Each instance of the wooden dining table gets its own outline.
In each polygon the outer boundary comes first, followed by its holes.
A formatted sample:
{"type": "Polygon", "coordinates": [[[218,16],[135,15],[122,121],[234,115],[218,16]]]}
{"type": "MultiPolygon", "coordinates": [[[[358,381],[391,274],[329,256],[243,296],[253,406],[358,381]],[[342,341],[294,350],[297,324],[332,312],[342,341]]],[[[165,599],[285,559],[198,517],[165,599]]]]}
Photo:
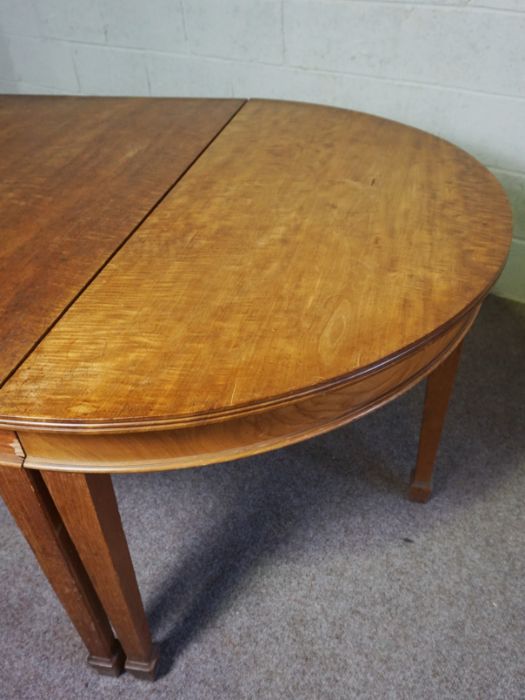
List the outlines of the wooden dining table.
{"type": "Polygon", "coordinates": [[[382,406],[427,378],[418,456],[407,493],[413,501],[426,501],[430,497],[433,466],[463,340],[504,265],[511,238],[511,215],[505,193],[491,173],[465,151],[428,133],[373,115],[316,105],[264,100],[2,96],[0,100],[0,493],[88,650],[88,662],[100,672],[117,675],[124,669],[142,678],[154,678],[160,654],[151,637],[112,486],[111,474],[168,470],[218,463],[278,448],[332,430],[382,406]]]}

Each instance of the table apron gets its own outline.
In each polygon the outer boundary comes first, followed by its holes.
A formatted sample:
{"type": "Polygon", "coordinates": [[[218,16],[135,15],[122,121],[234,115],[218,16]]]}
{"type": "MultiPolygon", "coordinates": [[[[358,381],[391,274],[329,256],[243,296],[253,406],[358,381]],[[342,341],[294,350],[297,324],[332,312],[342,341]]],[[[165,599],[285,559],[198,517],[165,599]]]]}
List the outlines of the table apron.
{"type": "Polygon", "coordinates": [[[383,368],[337,388],[287,405],[254,414],[195,427],[122,434],[88,434],[33,431],[18,431],[18,436],[26,455],[24,468],[92,473],[125,473],[169,470],[199,466],[231,460],[283,447],[329,431],[352,421],[382,406],[408,390],[434,370],[460,343],[472,325],[479,310],[479,305],[439,336],[383,368]]]}

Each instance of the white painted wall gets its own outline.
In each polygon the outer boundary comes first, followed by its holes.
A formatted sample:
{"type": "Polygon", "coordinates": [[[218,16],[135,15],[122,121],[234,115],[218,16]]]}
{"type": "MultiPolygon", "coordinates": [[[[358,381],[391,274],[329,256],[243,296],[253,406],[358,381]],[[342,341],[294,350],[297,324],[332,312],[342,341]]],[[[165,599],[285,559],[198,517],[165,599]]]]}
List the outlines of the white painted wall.
{"type": "Polygon", "coordinates": [[[326,103],[375,113],[426,129],[452,141],[474,154],[494,172],[509,193],[517,217],[511,258],[497,289],[501,294],[525,301],[525,0],[269,0],[0,0],[0,92],[19,92],[128,95],[261,96],[326,103]]]}

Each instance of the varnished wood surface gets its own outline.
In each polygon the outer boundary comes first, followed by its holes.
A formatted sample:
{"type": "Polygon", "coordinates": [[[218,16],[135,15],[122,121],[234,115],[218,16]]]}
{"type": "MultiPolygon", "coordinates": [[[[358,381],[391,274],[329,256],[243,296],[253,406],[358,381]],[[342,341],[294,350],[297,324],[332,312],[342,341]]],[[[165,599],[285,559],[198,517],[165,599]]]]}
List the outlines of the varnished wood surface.
{"type": "Polygon", "coordinates": [[[112,253],[220,130],[242,103],[238,100],[83,98],[61,97],[0,96],[0,385],[112,253]]]}
{"type": "Polygon", "coordinates": [[[194,425],[287,404],[344,384],[440,334],[482,299],[501,270],[509,246],[511,230],[509,205],[498,183],[477,161],[452,145],[420,131],[364,114],[308,105],[255,101],[247,103],[160,205],[142,225],[0,391],[0,421],[5,425],[64,430],[139,430],[194,425]]]}
{"type": "MultiPolygon", "coordinates": [[[[21,431],[19,436],[26,454],[24,466],[33,469],[94,473],[113,473],[159,471],[198,466],[226,461],[282,447],[328,431],[350,422],[389,401],[410,388],[431,371],[453,352],[470,328],[477,314],[475,309],[463,323],[406,357],[380,371],[337,389],[284,406],[259,413],[195,427],[121,434],[97,434],[21,431]]],[[[428,430],[427,444],[432,437],[428,430]]]]}
{"type": "Polygon", "coordinates": [[[12,113],[7,125],[18,139],[3,170],[12,212],[3,219],[8,233],[0,243],[0,293],[0,385],[0,424],[18,432],[0,431],[0,488],[92,654],[90,662],[117,673],[123,664],[108,619],[127,653],[126,670],[152,678],[159,658],[152,642],[108,472],[151,471],[209,464],[280,447],[335,428],[391,400],[430,373],[418,470],[412,488],[429,482],[458,347],[503,264],[511,238],[508,202],[493,177],[467,154],[425,133],[366,115],[313,106],[255,101],[243,106],[157,208],[156,201],[241,104],[232,101],[44,100],[0,103],[0,127],[8,104],[35,105],[44,117],[32,136],[30,113],[23,113],[17,132],[12,113]],[[100,124],[91,117],[102,107],[106,110],[100,124]],[[153,210],[135,232],[134,220],[153,210]],[[182,122],[170,117],[176,107],[182,122]]]}

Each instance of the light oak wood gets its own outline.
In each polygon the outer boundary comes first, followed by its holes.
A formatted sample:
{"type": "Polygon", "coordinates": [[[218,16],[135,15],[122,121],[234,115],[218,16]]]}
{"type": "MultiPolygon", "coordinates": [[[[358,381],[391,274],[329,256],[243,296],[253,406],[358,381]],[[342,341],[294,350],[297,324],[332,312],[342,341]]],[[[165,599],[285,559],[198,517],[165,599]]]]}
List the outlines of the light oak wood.
{"type": "Polygon", "coordinates": [[[424,344],[477,306],[499,274],[507,254],[511,233],[510,211],[503,191],[493,176],[467,153],[424,132],[368,115],[309,105],[254,101],[246,104],[161,204],[154,211],[0,391],[0,421],[7,426],[63,430],[141,430],[203,424],[217,418],[245,415],[264,407],[284,405],[346,383],[363,372],[396,360],[406,350],[424,344]]]}
{"type": "Polygon", "coordinates": [[[429,134],[370,115],[310,105],[256,101],[0,98],[0,143],[7,155],[0,167],[4,237],[0,244],[0,426],[18,433],[0,431],[0,482],[42,565],[85,639],[85,625],[96,625],[92,644],[101,645],[101,666],[119,668],[107,630],[109,618],[127,653],[126,669],[151,679],[157,664],[109,473],[173,469],[212,463],[274,449],[338,427],[388,402],[429,374],[417,467],[410,495],[421,500],[429,495],[432,470],[461,342],[504,263],[511,237],[510,207],[496,179],[467,153],[429,134]]]}
{"type": "Polygon", "coordinates": [[[477,313],[477,308],[460,324],[430,343],[397,362],[342,387],[283,407],[268,409],[255,414],[200,426],[170,430],[120,434],[46,433],[39,431],[20,431],[19,436],[26,454],[25,467],[37,469],[102,473],[159,471],[198,466],[225,461],[282,447],[328,431],[349,422],[391,400],[411,387],[431,371],[450,354],[468,331],[477,313]]]}
{"type": "Polygon", "coordinates": [[[435,460],[449,402],[453,387],[461,352],[461,344],[459,344],[451,354],[428,376],[427,380],[417,462],[410,481],[409,498],[414,501],[423,503],[429,500],[432,490],[432,479],[435,460]]]}
{"type": "Polygon", "coordinates": [[[117,676],[123,670],[124,658],[121,648],[112,631],[106,615],[46,488],[39,472],[22,468],[12,469],[16,454],[7,466],[0,457],[0,493],[13,517],[32,549],[41,567],[89,652],[88,663],[102,673],[117,676]]]}
{"type": "Polygon", "coordinates": [[[242,104],[240,100],[89,98],[26,96],[0,96],[0,213],[1,221],[0,256],[0,385],[38,342],[56,319],[156,203],[191,164],[242,104]]]}
{"type": "Polygon", "coordinates": [[[42,472],[43,478],[64,523],[126,654],[125,669],[138,676],[151,679],[155,677],[158,660],[158,649],[152,644],[151,637],[121,521],[110,475],[71,474],[62,472],[42,472]]]}

